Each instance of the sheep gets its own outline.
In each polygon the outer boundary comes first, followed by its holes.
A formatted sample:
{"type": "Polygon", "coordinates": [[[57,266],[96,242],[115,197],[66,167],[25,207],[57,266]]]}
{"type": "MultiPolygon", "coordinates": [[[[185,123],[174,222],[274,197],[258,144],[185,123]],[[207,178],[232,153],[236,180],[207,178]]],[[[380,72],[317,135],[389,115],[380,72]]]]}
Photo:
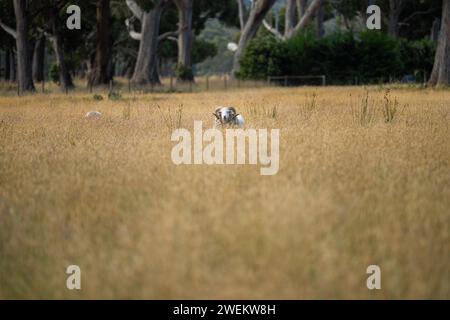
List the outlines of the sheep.
{"type": "Polygon", "coordinates": [[[102,114],[100,112],[96,111],[88,111],[90,112],[86,113],[85,118],[92,119],[96,119],[102,117],[102,114]]]}
{"type": "Polygon", "coordinates": [[[234,107],[218,107],[213,114],[215,116],[215,120],[214,124],[216,128],[219,127],[225,127],[229,126],[233,127],[237,127],[241,128],[244,127],[245,121],[242,115],[238,114],[237,113],[234,107]]]}

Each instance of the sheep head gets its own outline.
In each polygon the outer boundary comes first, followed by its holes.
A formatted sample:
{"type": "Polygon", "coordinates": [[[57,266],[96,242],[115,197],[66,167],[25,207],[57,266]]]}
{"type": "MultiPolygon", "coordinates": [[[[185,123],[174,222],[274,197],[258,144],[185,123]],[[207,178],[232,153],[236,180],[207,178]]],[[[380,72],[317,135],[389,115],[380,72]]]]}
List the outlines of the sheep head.
{"type": "Polygon", "coordinates": [[[213,114],[216,118],[221,124],[225,124],[232,123],[233,121],[238,115],[234,107],[218,107],[213,114]]]}

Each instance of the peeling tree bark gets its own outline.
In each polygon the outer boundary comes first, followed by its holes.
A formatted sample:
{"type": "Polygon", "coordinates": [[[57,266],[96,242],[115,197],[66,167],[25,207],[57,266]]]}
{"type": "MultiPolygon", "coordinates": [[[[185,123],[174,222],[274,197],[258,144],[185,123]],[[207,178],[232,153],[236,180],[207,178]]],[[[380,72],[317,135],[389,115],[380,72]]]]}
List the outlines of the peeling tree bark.
{"type": "Polygon", "coordinates": [[[443,1],[441,28],[438,43],[433,70],[429,80],[428,85],[433,86],[446,86],[450,85],[450,1],[443,1]]]}

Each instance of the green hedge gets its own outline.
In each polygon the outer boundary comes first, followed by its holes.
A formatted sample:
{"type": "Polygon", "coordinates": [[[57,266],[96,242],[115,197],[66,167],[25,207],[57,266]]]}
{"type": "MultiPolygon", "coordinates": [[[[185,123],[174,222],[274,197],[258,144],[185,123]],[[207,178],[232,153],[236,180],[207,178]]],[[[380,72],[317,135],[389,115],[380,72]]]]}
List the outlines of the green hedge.
{"type": "Polygon", "coordinates": [[[377,83],[387,81],[391,78],[400,79],[407,74],[414,74],[420,71],[430,72],[432,68],[435,48],[434,44],[426,40],[416,41],[398,40],[380,32],[369,31],[358,34],[348,33],[338,33],[319,39],[313,35],[307,33],[301,34],[287,41],[278,41],[274,37],[267,35],[254,39],[249,45],[241,61],[241,69],[238,77],[252,79],[264,79],[269,76],[326,75],[329,83],[340,84],[353,83],[357,81],[361,83],[377,83]]]}

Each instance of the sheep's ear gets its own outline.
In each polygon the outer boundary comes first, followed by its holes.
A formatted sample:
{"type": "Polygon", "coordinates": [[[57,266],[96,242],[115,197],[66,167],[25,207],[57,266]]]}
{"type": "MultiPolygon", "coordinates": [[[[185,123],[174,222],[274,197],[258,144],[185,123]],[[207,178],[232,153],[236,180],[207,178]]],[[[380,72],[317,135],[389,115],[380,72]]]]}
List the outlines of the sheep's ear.
{"type": "Polygon", "coordinates": [[[213,113],[213,114],[216,118],[220,120],[220,118],[217,113],[213,113]]]}
{"type": "Polygon", "coordinates": [[[236,111],[234,107],[230,107],[229,109],[234,113],[232,114],[236,114],[236,111]]]}
{"type": "Polygon", "coordinates": [[[216,107],[215,114],[218,114],[221,108],[222,107],[218,107],[217,109],[216,107]]]}

